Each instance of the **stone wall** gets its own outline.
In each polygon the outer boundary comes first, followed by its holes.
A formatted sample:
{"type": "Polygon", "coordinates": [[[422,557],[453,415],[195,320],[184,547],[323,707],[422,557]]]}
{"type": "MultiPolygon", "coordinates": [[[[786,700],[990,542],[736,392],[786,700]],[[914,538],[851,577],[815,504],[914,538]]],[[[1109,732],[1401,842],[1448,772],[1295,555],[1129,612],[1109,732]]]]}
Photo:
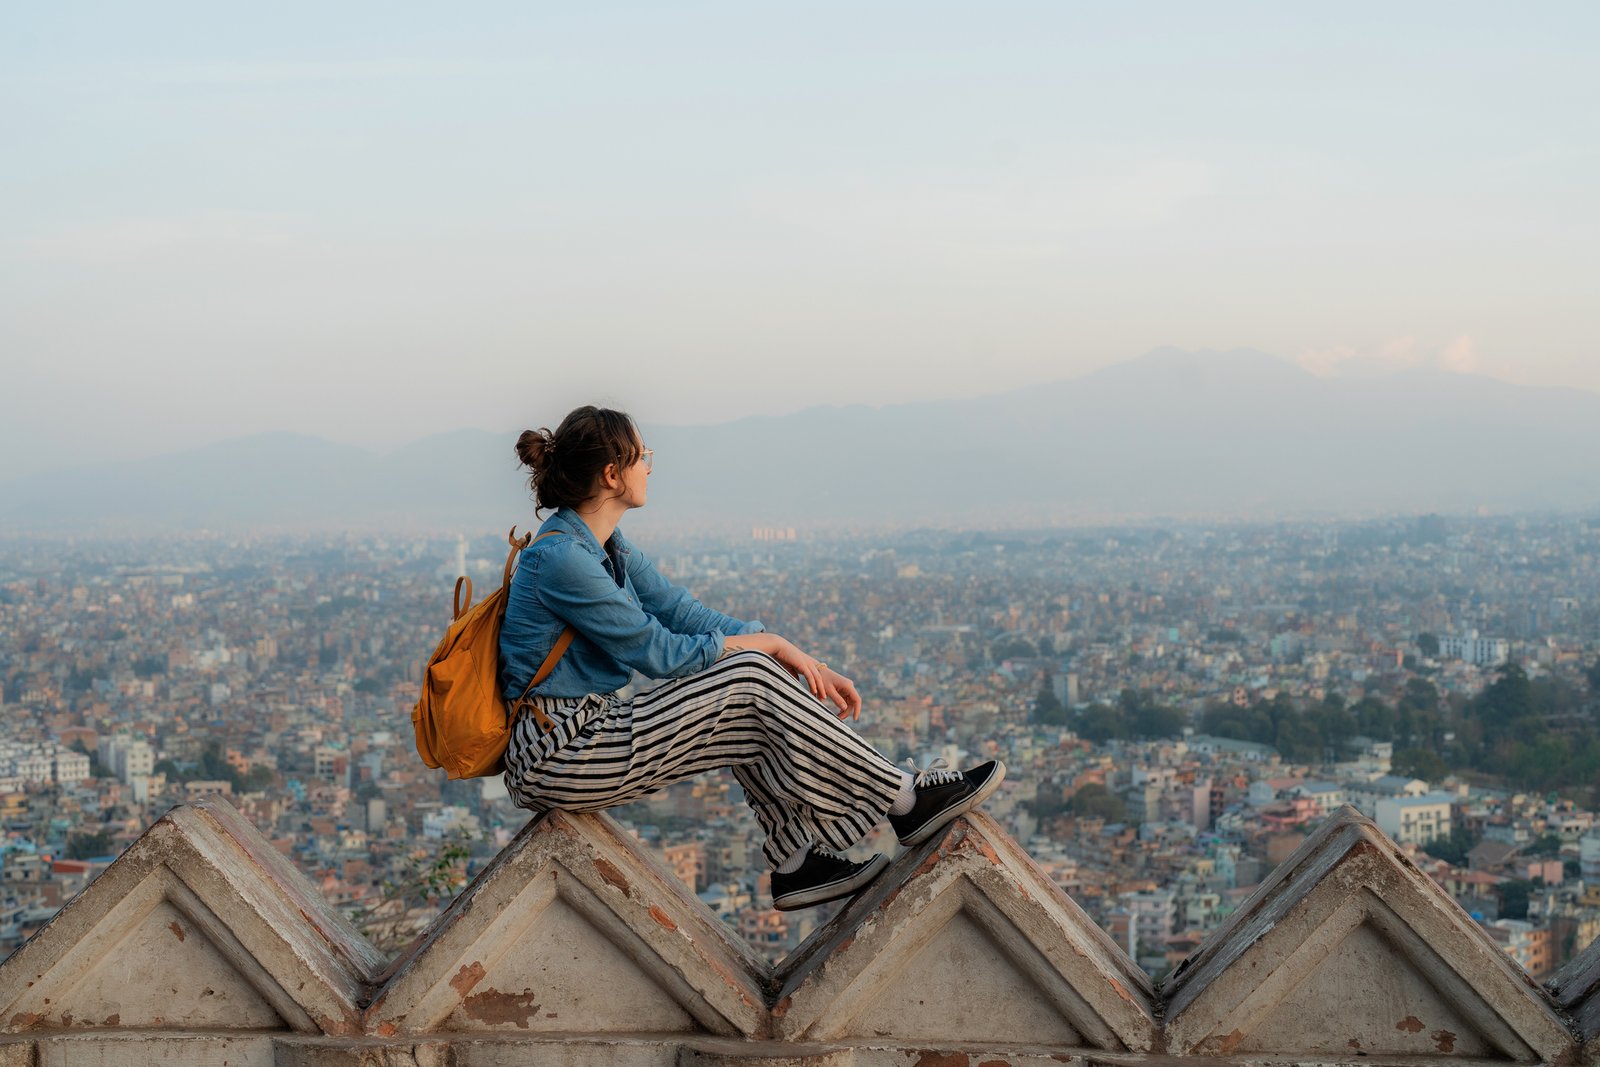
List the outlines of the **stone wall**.
{"type": "Polygon", "coordinates": [[[976,814],[900,857],[882,877],[775,969],[759,959],[609,818],[553,814],[526,828],[400,959],[384,961],[248,823],[219,798],[172,810],[0,969],[0,1066],[164,1064],[253,1067],[377,1065],[814,1065],[820,1067],[992,1067],[1006,1065],[1259,1064],[1289,1062],[1389,1064],[1474,1060],[1535,1064],[1595,1063],[1600,1023],[1600,955],[1594,947],[1541,989],[1371,823],[1347,806],[1326,824],[1158,990],[993,821],[976,814]]]}

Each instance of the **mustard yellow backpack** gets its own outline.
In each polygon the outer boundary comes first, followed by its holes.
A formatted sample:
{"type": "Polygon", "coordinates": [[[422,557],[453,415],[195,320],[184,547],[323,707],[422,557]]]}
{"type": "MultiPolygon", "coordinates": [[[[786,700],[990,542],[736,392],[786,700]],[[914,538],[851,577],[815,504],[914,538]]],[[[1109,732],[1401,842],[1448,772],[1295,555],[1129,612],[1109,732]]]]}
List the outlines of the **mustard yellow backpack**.
{"type": "MultiPolygon", "coordinates": [[[[501,587],[476,605],[471,605],[472,583],[467,575],[456,579],[452,622],[426,665],[420,697],[412,715],[417,750],[426,766],[445,769],[451,779],[486,776],[504,772],[504,756],[517,715],[529,707],[547,730],[548,722],[530,698],[531,691],[546,679],[573,640],[574,630],[567,626],[520,698],[509,707],[499,686],[499,638],[510,582],[518,555],[535,539],[531,533],[518,538],[514,526],[508,535],[509,549],[501,587]]],[[[558,534],[553,530],[537,539],[558,534]]]]}

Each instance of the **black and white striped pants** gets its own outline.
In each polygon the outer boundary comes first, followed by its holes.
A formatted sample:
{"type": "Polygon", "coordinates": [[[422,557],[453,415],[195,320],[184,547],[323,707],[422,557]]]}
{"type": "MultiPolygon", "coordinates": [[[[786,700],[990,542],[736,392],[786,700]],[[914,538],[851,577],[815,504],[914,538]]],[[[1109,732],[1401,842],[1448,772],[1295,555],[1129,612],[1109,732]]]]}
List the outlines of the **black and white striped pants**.
{"type": "Polygon", "coordinates": [[[556,726],[545,733],[530,714],[519,716],[506,756],[506,786],[517,805],[533,810],[589,811],[619,805],[708,770],[730,767],[766,835],[765,856],[775,866],[803,846],[816,841],[841,851],[858,841],[883,819],[901,787],[902,772],[856,734],[769,655],[749,650],[727,655],[699,674],[667,682],[628,701],[611,694],[542,699],[541,704],[556,726]]]}

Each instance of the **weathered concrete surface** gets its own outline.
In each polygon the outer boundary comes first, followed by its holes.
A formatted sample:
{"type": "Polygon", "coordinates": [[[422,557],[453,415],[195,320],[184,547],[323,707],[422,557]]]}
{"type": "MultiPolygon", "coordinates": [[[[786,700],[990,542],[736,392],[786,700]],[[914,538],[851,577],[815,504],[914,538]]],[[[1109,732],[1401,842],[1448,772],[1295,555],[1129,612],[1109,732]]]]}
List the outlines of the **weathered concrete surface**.
{"type": "Polygon", "coordinates": [[[1145,1051],[1155,1048],[1154,994],[1148,979],[991,819],[978,812],[954,823],[941,837],[901,856],[876,883],[809,939],[777,972],[779,987],[773,1010],[775,1036],[795,1040],[882,1040],[939,1047],[966,1042],[1145,1051]]]}
{"type": "Polygon", "coordinates": [[[680,1049],[675,1067],[857,1067],[854,1049],[829,1049],[818,1046],[802,1046],[775,1044],[774,1047],[764,1048],[755,1056],[749,1047],[724,1049],[686,1046],[680,1049]]]}
{"type": "Polygon", "coordinates": [[[1583,1058],[1585,1063],[1600,1063],[1600,941],[1596,941],[1561,968],[1547,983],[1551,993],[1558,1005],[1569,1014],[1585,1042],[1583,1058]]]}
{"type": "Polygon", "coordinates": [[[701,1032],[758,1037],[766,1031],[768,1014],[761,992],[767,966],[633,840],[604,815],[570,815],[555,812],[525,829],[428,930],[411,956],[400,963],[366,1014],[370,1033],[485,1032],[625,1034],[635,1032],[701,1032]]]}
{"type": "MultiPolygon", "coordinates": [[[[156,1031],[59,1034],[37,1040],[37,1060],[17,1061],[43,1067],[141,1067],[145,1065],[175,1065],[179,1067],[275,1067],[272,1035],[243,1035],[208,1033],[176,1033],[156,1031]]],[[[0,1064],[11,1065],[1,1057],[0,1064]]]]}
{"type": "Polygon", "coordinates": [[[360,1032],[359,1005],[379,959],[375,951],[285,862],[275,859],[269,844],[222,799],[210,799],[169,812],[0,967],[0,1032],[28,1032],[80,1028],[152,1028],[360,1032]]]}
{"type": "Polygon", "coordinates": [[[385,956],[369,943],[342,912],[331,907],[294,863],[261,834],[250,821],[223,799],[203,796],[186,807],[207,821],[216,832],[226,837],[260,873],[265,882],[260,888],[268,889],[298,915],[344,965],[345,971],[364,985],[373,982],[386,963],[385,956]]]}
{"type": "Polygon", "coordinates": [[[742,1057],[738,1052],[686,1047],[680,1053],[677,1067],[1065,1067],[1084,1067],[1084,1060],[1072,1055],[1037,1049],[1002,1048],[995,1050],[974,1046],[953,1049],[940,1047],[904,1047],[865,1044],[853,1046],[777,1046],[759,1053],[748,1049],[742,1057]]]}
{"type": "Polygon", "coordinates": [[[1441,1067],[1463,1061],[1598,1065],[1600,947],[1591,948],[1555,979],[1552,1000],[1369,821],[1347,808],[1316,834],[1168,982],[1164,1004],[1135,965],[983,814],[959,820],[940,838],[906,854],[773,973],[608,818],[553,815],[524,830],[405,957],[380,973],[378,955],[223,801],[172,811],[0,969],[0,1067],[104,1067],[152,1063],[191,1067],[735,1067],[1176,1067],[1280,1067],[1292,1063],[1441,1067]],[[1574,1014],[1589,1042],[1568,1029],[1557,1002],[1574,1014]]]}
{"type": "Polygon", "coordinates": [[[275,1044],[274,1067],[454,1067],[461,1062],[453,1057],[449,1041],[425,1041],[416,1043],[382,1044],[324,1039],[280,1039],[275,1044]]]}
{"type": "Polygon", "coordinates": [[[1419,871],[1371,821],[1347,805],[1303,845],[1179,970],[1165,988],[1167,1050],[1177,1054],[1222,1056],[1278,1054],[1302,1057],[1449,1056],[1552,1063],[1571,1061],[1577,1051],[1574,1039],[1541,991],[1436,884],[1419,871]]]}
{"type": "Polygon", "coordinates": [[[276,1039],[277,1058],[273,1067],[528,1067],[533,1064],[560,1067],[674,1067],[680,1046],[675,1035],[648,1035],[631,1038],[564,1038],[548,1035],[526,1038],[455,1034],[407,1041],[392,1039],[386,1041],[322,1038],[287,1034],[276,1039]]]}
{"type": "Polygon", "coordinates": [[[497,1035],[458,1035],[415,1043],[286,1035],[273,1038],[277,1051],[276,1067],[522,1067],[547,1064],[556,1067],[911,1067],[920,1063],[924,1067],[1085,1067],[1082,1059],[1046,1049],[1011,1047],[989,1050],[976,1045],[954,1050],[874,1044],[796,1043],[668,1034],[599,1039],[544,1036],[521,1038],[497,1035]]]}

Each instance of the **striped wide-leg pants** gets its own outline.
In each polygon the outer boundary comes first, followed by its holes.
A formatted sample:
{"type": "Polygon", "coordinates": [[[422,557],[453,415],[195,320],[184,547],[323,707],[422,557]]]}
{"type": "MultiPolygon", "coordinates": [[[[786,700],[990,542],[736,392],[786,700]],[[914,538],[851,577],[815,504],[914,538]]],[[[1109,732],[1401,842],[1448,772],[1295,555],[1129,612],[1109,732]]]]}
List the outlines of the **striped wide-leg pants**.
{"type": "Polygon", "coordinates": [[[881,822],[902,785],[902,772],[855,733],[769,655],[745,650],[724,657],[699,674],[667,682],[628,701],[609,694],[541,700],[555,727],[546,733],[531,714],[519,717],[506,756],[506,785],[517,805],[533,810],[593,811],[625,803],[714,768],[730,767],[766,835],[764,854],[774,867],[803,846],[815,842],[843,851],[881,822]]]}

